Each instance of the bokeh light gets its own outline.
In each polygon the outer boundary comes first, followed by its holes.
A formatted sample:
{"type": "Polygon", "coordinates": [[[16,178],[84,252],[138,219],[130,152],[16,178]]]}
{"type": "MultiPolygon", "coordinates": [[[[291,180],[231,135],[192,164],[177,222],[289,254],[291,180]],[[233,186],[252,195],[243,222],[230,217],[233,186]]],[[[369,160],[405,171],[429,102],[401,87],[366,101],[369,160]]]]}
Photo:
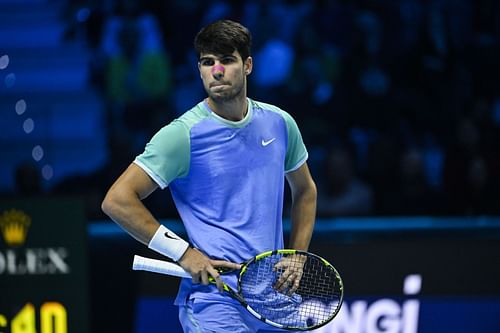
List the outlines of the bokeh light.
{"type": "Polygon", "coordinates": [[[26,111],[27,105],[24,99],[20,99],[20,100],[16,102],[15,109],[17,114],[20,115],[21,115],[26,111]]]}
{"type": "Polygon", "coordinates": [[[30,134],[34,129],[35,124],[32,118],[27,118],[23,123],[23,129],[26,134],[30,134]]]}
{"type": "Polygon", "coordinates": [[[8,67],[9,63],[10,60],[8,55],[4,55],[0,57],[0,69],[2,70],[8,67]]]}
{"type": "Polygon", "coordinates": [[[32,156],[34,160],[38,162],[39,161],[43,158],[44,154],[44,152],[43,148],[39,145],[38,145],[34,147],[32,151],[32,156]]]}
{"type": "Polygon", "coordinates": [[[16,75],[14,73],[10,73],[5,77],[4,82],[7,88],[9,88],[13,87],[16,81],[16,75]]]}
{"type": "Polygon", "coordinates": [[[47,164],[48,165],[44,165],[42,169],[42,176],[45,180],[49,180],[52,179],[53,175],[53,169],[51,165],[47,164]]]}

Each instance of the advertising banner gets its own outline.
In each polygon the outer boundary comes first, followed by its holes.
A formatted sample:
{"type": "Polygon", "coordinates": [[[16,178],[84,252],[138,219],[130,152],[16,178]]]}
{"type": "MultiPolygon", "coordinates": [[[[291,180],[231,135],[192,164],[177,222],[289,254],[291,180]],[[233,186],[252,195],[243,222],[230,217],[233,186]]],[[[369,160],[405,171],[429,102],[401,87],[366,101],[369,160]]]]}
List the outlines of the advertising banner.
{"type": "MultiPolygon", "coordinates": [[[[343,279],[345,291],[345,300],[338,316],[329,324],[314,331],[320,333],[424,333],[467,332],[500,333],[500,245],[498,228],[485,229],[477,228],[443,229],[439,226],[425,231],[396,232],[388,228],[382,232],[369,231],[352,238],[354,227],[348,233],[323,229],[317,232],[311,244],[310,250],[323,256],[338,269],[343,279]]],[[[157,274],[144,272],[140,274],[143,297],[137,302],[135,333],[158,333],[168,327],[170,332],[182,332],[177,319],[177,308],[172,304],[178,280],[157,274]],[[163,315],[155,315],[159,310],[163,315]]],[[[446,220],[437,220],[445,224],[446,220]]]]}
{"type": "Polygon", "coordinates": [[[78,200],[66,199],[43,199],[7,200],[0,201],[0,333],[84,333],[88,332],[88,300],[86,242],[87,234],[82,204],[78,200]]]}

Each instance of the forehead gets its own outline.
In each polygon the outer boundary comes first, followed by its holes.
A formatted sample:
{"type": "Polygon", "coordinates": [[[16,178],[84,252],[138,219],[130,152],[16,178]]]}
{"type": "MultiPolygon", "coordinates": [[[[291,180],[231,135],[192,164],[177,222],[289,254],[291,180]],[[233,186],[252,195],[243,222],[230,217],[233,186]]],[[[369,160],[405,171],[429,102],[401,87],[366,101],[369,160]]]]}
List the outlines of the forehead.
{"type": "Polygon", "coordinates": [[[241,58],[241,57],[240,53],[236,50],[229,54],[223,54],[205,53],[201,53],[200,56],[200,60],[203,59],[222,59],[228,57],[241,58]]]}

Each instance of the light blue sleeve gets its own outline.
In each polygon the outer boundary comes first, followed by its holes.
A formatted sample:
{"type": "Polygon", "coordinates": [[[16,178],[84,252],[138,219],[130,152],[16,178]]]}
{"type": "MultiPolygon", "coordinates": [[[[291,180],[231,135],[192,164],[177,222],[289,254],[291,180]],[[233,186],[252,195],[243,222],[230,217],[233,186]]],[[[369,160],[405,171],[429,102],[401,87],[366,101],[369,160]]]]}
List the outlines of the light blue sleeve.
{"type": "Polygon", "coordinates": [[[256,103],[265,109],[278,113],[285,120],[287,132],[287,149],[285,159],[285,172],[287,173],[298,169],[306,161],[308,157],[308,153],[304,143],[299,129],[296,122],[290,114],[283,110],[278,107],[271,104],[260,102],[254,102],[256,103]]]}
{"type": "Polygon", "coordinates": [[[288,141],[287,149],[285,159],[285,172],[290,172],[295,170],[299,168],[306,161],[308,157],[308,153],[304,143],[299,129],[296,122],[291,115],[286,112],[282,111],[281,113],[287,125],[288,141]]]}
{"type": "Polygon", "coordinates": [[[189,130],[185,124],[177,119],[157,132],[146,146],[144,152],[135,158],[134,163],[141,167],[163,190],[170,182],[179,177],[185,176],[189,172],[190,154],[190,139],[189,130]]]}

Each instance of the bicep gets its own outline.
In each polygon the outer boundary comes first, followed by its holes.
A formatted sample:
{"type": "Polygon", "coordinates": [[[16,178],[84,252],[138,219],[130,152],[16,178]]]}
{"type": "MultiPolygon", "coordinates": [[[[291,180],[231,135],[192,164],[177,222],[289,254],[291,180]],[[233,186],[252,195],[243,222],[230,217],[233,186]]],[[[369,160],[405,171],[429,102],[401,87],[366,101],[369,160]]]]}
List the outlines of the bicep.
{"type": "Polygon", "coordinates": [[[138,198],[142,200],[148,196],[159,187],[157,183],[142,169],[138,166],[132,162],[116,181],[113,185],[110,191],[115,191],[121,192],[124,194],[128,193],[137,195],[138,198]]]}
{"type": "Polygon", "coordinates": [[[307,163],[303,163],[299,168],[286,174],[286,178],[289,184],[293,195],[296,193],[302,193],[308,190],[312,190],[316,191],[316,187],[309,170],[307,163]]]}

